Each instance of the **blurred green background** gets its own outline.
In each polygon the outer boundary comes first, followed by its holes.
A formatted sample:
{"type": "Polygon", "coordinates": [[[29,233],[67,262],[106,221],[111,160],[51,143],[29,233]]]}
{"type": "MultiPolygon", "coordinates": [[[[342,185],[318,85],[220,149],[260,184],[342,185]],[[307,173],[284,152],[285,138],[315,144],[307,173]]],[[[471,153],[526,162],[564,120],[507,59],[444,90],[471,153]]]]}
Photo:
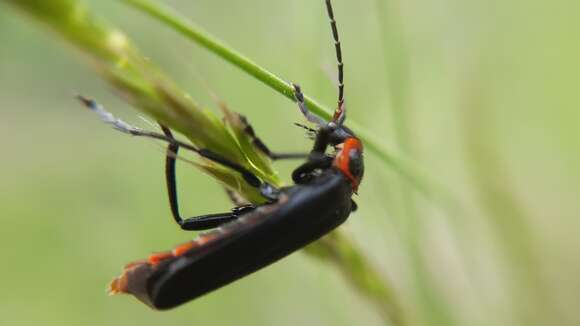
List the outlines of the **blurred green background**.
{"type": "MultiPolygon", "coordinates": [[[[385,164],[371,154],[366,155],[367,172],[357,200],[360,208],[343,227],[393,285],[411,325],[576,325],[580,323],[580,236],[580,110],[580,41],[580,3],[576,1],[458,1],[334,0],[343,45],[349,117],[384,141],[384,145],[413,157],[423,169],[452,193],[456,203],[451,208],[418,194],[385,164]]],[[[107,297],[105,287],[125,263],[192,238],[172,223],[164,190],[162,147],[113,132],[80,107],[72,96],[77,93],[93,96],[122,118],[148,128],[137,112],[121,101],[66,43],[2,1],[0,5],[0,203],[2,215],[0,227],[0,324],[5,325],[202,325],[383,325],[373,306],[359,296],[333,267],[299,252],[257,273],[173,311],[155,313],[128,296],[107,297]]],[[[301,83],[305,91],[330,106],[335,102],[333,49],[323,0],[269,1],[175,0],[166,2],[219,38],[285,79],[301,83]]],[[[303,122],[294,104],[169,29],[117,1],[86,1],[92,11],[122,28],[149,58],[182,85],[198,103],[215,108],[204,82],[235,110],[248,116],[258,132],[274,150],[300,151],[310,144],[293,122],[303,122]]],[[[195,215],[231,207],[219,184],[196,169],[179,169],[183,210],[195,215]]],[[[286,180],[295,162],[276,162],[277,169],[286,180]]]]}

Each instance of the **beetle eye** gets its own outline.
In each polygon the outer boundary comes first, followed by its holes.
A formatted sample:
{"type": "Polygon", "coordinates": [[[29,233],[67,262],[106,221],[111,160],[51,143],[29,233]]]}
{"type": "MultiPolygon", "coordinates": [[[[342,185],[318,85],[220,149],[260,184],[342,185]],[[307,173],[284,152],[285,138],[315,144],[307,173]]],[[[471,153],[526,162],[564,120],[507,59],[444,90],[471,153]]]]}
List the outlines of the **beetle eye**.
{"type": "Polygon", "coordinates": [[[362,154],[360,150],[356,149],[355,150],[351,150],[349,153],[349,170],[352,175],[360,179],[363,175],[364,171],[364,164],[362,158],[362,154]]]}

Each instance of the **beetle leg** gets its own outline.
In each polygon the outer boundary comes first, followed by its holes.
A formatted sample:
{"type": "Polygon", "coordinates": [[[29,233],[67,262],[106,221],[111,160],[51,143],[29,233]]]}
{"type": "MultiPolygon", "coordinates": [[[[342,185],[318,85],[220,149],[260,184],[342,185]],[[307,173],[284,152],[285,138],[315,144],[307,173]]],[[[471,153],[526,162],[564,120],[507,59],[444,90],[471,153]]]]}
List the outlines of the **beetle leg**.
{"type": "Polygon", "coordinates": [[[329,125],[324,126],[320,127],[316,135],[313,147],[311,151],[310,157],[324,155],[325,152],[330,143],[331,135],[334,129],[329,125]]]}
{"type": "Polygon", "coordinates": [[[305,183],[312,179],[314,171],[318,169],[326,169],[331,167],[334,157],[326,155],[326,149],[331,143],[331,139],[332,133],[336,130],[336,126],[333,122],[323,125],[317,130],[313,147],[306,162],[301,165],[293,171],[292,176],[293,181],[297,184],[305,183]]]}
{"type": "Polygon", "coordinates": [[[232,221],[237,219],[242,215],[255,209],[257,206],[249,205],[234,208],[230,212],[214,214],[203,215],[180,220],[178,223],[183,230],[205,230],[215,228],[232,221]]]}
{"type": "Polygon", "coordinates": [[[301,112],[305,117],[307,120],[320,126],[326,125],[326,122],[319,117],[310,112],[306,106],[304,96],[299,85],[293,83],[291,84],[294,89],[294,95],[299,108],[301,112]]]}
{"type": "Polygon", "coordinates": [[[314,170],[319,169],[325,169],[329,168],[332,164],[333,158],[329,156],[322,154],[313,153],[306,162],[301,165],[292,172],[292,178],[295,183],[298,184],[304,183],[311,179],[311,174],[314,170]]]}
{"type": "Polygon", "coordinates": [[[78,98],[82,103],[97,114],[98,114],[102,121],[111,125],[116,129],[120,131],[131,135],[152,138],[168,142],[171,148],[176,149],[182,147],[196,153],[200,156],[236,171],[240,173],[247,183],[254,187],[260,187],[262,183],[254,174],[242,166],[208,149],[200,149],[192,145],[175,139],[171,134],[167,134],[168,128],[162,127],[166,134],[162,134],[145,130],[132,126],[125,122],[115,117],[101,106],[93,100],[79,95],[78,98]]]}
{"type": "Polygon", "coordinates": [[[325,154],[327,148],[330,142],[330,135],[333,130],[329,124],[321,126],[317,132],[313,147],[306,162],[293,171],[292,176],[293,180],[297,183],[302,180],[302,176],[308,174],[316,169],[327,168],[331,166],[333,158],[325,154]]]}
{"type": "MultiPolygon", "coordinates": [[[[214,228],[220,225],[234,220],[244,213],[255,208],[253,205],[245,205],[234,208],[231,212],[225,213],[205,215],[183,219],[179,212],[176,175],[175,177],[176,165],[176,158],[179,148],[179,143],[169,141],[166,154],[166,164],[165,169],[167,190],[168,194],[171,211],[175,221],[183,230],[201,230],[214,228]]],[[[162,125],[160,125],[163,132],[168,139],[174,139],[170,129],[162,125]]]]}
{"type": "Polygon", "coordinates": [[[319,128],[317,132],[314,144],[307,161],[293,171],[292,176],[293,181],[297,184],[307,182],[311,177],[311,172],[317,169],[324,169],[330,167],[334,158],[325,154],[327,148],[330,143],[330,137],[333,130],[333,125],[327,124],[319,128]]]}
{"type": "Polygon", "coordinates": [[[253,128],[245,116],[239,115],[240,120],[244,126],[244,131],[252,140],[253,145],[260,151],[271,159],[273,160],[284,159],[297,159],[304,158],[308,157],[308,153],[276,153],[271,151],[267,146],[255,133],[253,128]]]}

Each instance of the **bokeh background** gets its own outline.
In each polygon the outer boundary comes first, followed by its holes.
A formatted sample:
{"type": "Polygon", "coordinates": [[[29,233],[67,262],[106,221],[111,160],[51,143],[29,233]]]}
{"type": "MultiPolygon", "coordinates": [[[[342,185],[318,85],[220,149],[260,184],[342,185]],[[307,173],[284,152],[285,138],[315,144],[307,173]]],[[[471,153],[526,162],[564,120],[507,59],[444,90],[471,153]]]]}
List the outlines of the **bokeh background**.
{"type": "MultiPolygon", "coordinates": [[[[368,153],[366,178],[357,200],[360,208],[344,227],[394,288],[412,325],[576,325],[580,323],[580,220],[580,86],[580,2],[576,1],[334,0],[334,6],[343,42],[349,120],[357,121],[397,153],[405,153],[452,194],[453,205],[417,193],[386,164],[368,153]]],[[[379,325],[384,323],[372,305],[354,291],[334,267],[301,253],[173,311],[156,313],[129,297],[107,297],[105,287],[125,263],[192,238],[172,224],[164,189],[162,148],[156,144],[113,132],[80,107],[72,96],[78,92],[96,97],[120,117],[146,127],[138,112],[120,100],[71,47],[41,25],[1,1],[0,6],[0,242],[0,325],[379,325]]],[[[174,0],[163,1],[246,55],[287,80],[300,82],[306,92],[330,106],[335,102],[334,55],[323,0],[272,1],[174,0]]],[[[197,102],[215,108],[205,83],[235,110],[247,115],[260,135],[275,149],[296,151],[308,148],[309,142],[292,122],[303,122],[294,104],[169,29],[115,0],[87,0],[90,9],[123,29],[147,56],[183,86],[197,102]]],[[[193,168],[179,169],[183,210],[195,215],[231,207],[219,184],[193,168]]],[[[277,169],[286,180],[295,162],[276,162],[277,169]]]]}

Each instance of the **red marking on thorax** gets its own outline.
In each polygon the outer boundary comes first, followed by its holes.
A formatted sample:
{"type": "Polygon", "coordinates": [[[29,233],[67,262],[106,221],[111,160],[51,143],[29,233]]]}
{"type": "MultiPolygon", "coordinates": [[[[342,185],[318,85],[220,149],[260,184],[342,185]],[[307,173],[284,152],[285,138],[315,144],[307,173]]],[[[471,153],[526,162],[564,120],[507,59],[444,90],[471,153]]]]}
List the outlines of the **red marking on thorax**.
{"type": "Polygon", "coordinates": [[[355,194],[361,181],[354,176],[353,176],[350,170],[350,155],[351,151],[356,150],[362,151],[362,143],[357,138],[353,137],[349,137],[344,141],[342,149],[337,155],[334,160],[334,166],[338,168],[352,183],[355,194]]]}

